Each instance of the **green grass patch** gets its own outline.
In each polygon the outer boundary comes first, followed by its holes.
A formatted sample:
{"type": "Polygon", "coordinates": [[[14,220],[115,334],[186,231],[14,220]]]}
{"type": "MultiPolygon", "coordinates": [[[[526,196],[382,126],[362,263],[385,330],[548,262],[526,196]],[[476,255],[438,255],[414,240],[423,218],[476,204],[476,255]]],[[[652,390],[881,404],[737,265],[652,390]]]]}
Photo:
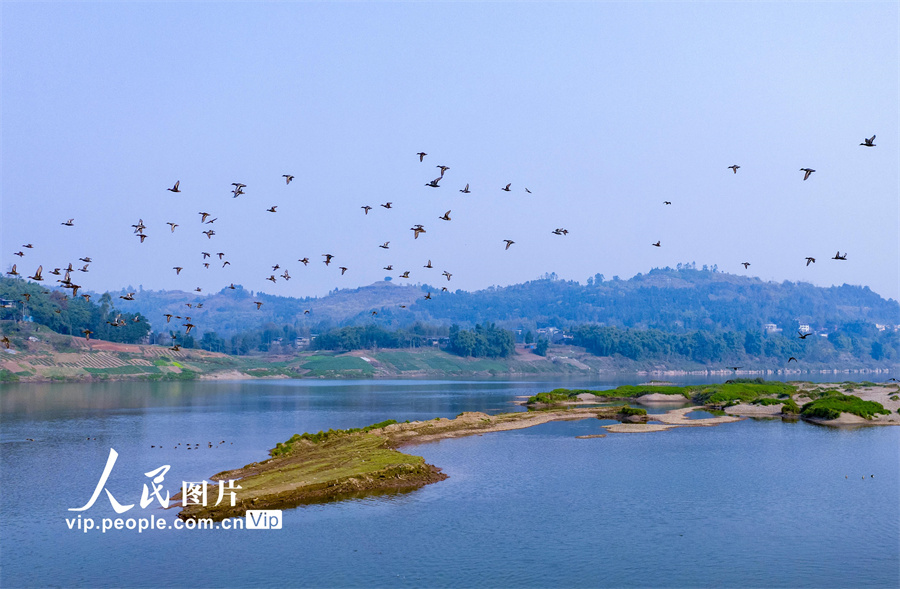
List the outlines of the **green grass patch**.
{"type": "Polygon", "coordinates": [[[357,372],[352,376],[369,376],[375,374],[375,369],[367,362],[358,357],[352,356],[329,356],[315,355],[310,357],[299,367],[310,371],[308,376],[336,376],[336,373],[349,372],[357,372]]]}
{"type": "Polygon", "coordinates": [[[856,396],[837,393],[806,403],[801,410],[801,416],[826,419],[837,419],[841,413],[850,413],[867,419],[871,419],[878,414],[890,414],[880,403],[872,401],[865,401],[856,396]]]}
{"type": "Polygon", "coordinates": [[[0,382],[16,382],[20,379],[18,374],[6,369],[0,369],[0,382]]]}
{"type": "Polygon", "coordinates": [[[297,443],[304,440],[317,444],[355,433],[365,433],[397,423],[396,420],[390,419],[360,428],[354,428],[339,430],[330,429],[327,431],[320,431],[314,434],[310,433],[296,434],[284,443],[278,443],[274,449],[270,450],[270,455],[274,457],[288,454],[294,450],[297,443]]]}
{"type": "Polygon", "coordinates": [[[128,365],[124,366],[109,368],[101,368],[85,367],[84,370],[92,374],[99,375],[127,375],[148,374],[159,373],[160,371],[158,367],[154,366],[143,366],[128,365]]]}
{"type": "Polygon", "coordinates": [[[742,402],[750,403],[762,397],[767,397],[792,394],[797,391],[795,386],[781,382],[740,382],[732,381],[721,384],[693,386],[688,388],[694,401],[700,404],[723,405],[742,402]]]}
{"type": "Polygon", "coordinates": [[[620,413],[625,416],[642,415],[647,415],[647,410],[642,408],[636,408],[628,406],[623,406],[620,413]]]}

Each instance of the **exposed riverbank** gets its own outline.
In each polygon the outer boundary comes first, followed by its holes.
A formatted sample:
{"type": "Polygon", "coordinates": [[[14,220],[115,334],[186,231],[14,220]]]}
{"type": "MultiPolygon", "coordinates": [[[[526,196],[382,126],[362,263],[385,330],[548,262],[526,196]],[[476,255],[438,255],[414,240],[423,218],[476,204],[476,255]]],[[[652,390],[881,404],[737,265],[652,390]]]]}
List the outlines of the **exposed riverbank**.
{"type": "Polygon", "coordinates": [[[871,374],[880,381],[887,370],[809,366],[808,370],[752,369],[735,371],[715,366],[654,366],[617,357],[598,357],[572,346],[555,346],[547,356],[539,356],[519,345],[514,355],[504,358],[463,358],[435,348],[365,350],[345,353],[309,351],[287,356],[234,356],[197,349],[173,349],[167,346],[127,344],[59,335],[40,325],[29,336],[16,338],[10,348],[0,347],[0,382],[88,382],[126,380],[191,380],[196,379],[229,380],[260,378],[371,379],[424,378],[546,378],[558,377],[591,379],[613,374],[630,374],[653,377],[688,376],[757,376],[787,378],[800,378],[804,374],[871,374]]]}

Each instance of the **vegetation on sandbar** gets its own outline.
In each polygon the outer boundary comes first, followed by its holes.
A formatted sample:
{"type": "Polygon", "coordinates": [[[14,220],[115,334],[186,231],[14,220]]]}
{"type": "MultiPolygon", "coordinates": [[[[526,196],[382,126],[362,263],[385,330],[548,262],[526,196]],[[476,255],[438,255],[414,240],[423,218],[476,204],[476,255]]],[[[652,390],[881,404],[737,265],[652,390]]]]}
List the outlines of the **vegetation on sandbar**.
{"type": "Polygon", "coordinates": [[[865,401],[853,395],[847,395],[837,393],[811,401],[803,406],[800,413],[803,417],[817,418],[829,420],[839,418],[841,413],[850,413],[870,420],[878,414],[889,415],[890,411],[884,408],[882,404],[874,401],[865,401]]]}

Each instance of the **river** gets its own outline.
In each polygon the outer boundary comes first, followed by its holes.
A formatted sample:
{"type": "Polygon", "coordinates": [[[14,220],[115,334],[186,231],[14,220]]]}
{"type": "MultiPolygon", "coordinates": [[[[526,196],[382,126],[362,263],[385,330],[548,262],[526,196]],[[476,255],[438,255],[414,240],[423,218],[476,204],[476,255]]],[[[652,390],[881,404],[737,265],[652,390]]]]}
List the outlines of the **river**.
{"type": "MultiPolygon", "coordinates": [[[[441,468],[450,478],[412,492],[285,509],[280,530],[79,530],[86,520],[160,518],[173,525],[177,509],[162,510],[149,474],[166,465],[160,496],[180,491],[182,481],[200,481],[217,472],[267,458],[267,449],[299,432],[362,426],[387,419],[408,420],[453,417],[463,411],[499,412],[520,410],[515,397],[574,384],[564,382],[360,381],[269,381],[1,385],[0,402],[2,463],[0,581],[2,587],[856,587],[900,587],[900,427],[839,429],[775,420],[749,420],[713,427],[579,439],[574,436],[604,433],[601,421],[554,422],[523,430],[448,440],[405,448],[441,468]],[[113,448],[119,454],[104,487],[120,503],[135,506],[119,516],[104,491],[89,509],[75,513],[90,500],[113,448]],[[151,503],[140,507],[144,485],[151,503]]],[[[589,388],[637,383],[636,377],[577,384],[589,388]]]]}

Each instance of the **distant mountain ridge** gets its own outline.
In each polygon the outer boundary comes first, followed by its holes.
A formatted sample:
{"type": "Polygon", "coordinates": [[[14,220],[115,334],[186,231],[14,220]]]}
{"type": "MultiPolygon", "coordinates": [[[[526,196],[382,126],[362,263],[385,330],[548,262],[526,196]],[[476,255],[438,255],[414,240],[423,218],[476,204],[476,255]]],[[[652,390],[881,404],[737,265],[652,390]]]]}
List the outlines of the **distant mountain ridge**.
{"type": "Polygon", "coordinates": [[[157,331],[167,331],[165,312],[190,316],[200,332],[212,331],[224,336],[270,324],[291,325],[317,332],[337,326],[374,323],[390,329],[420,323],[469,326],[488,321],[509,329],[564,328],[589,322],[618,327],[669,331],[762,329],[768,323],[788,331],[807,324],[814,331],[826,331],[854,322],[894,327],[900,323],[900,304],[861,286],[817,287],[807,283],[775,282],[709,270],[662,268],[624,280],[607,280],[600,274],[590,278],[587,285],[557,279],[552,275],[525,283],[470,292],[460,290],[441,293],[441,287],[425,285],[398,285],[385,281],[358,288],[336,290],[323,297],[292,298],[227,288],[208,296],[197,296],[187,292],[140,290],[133,301],[118,303],[123,311],[140,311],[157,331]]]}

